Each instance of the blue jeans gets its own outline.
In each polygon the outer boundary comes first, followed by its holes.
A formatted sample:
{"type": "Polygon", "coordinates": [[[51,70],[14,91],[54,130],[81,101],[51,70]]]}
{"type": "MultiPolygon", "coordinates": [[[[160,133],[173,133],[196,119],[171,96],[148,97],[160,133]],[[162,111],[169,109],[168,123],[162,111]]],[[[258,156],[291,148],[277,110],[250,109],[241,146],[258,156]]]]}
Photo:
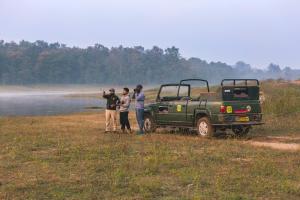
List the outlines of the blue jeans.
{"type": "Polygon", "coordinates": [[[139,126],[140,132],[140,134],[142,134],[145,132],[143,131],[144,125],[144,109],[136,109],[136,118],[139,126]]]}

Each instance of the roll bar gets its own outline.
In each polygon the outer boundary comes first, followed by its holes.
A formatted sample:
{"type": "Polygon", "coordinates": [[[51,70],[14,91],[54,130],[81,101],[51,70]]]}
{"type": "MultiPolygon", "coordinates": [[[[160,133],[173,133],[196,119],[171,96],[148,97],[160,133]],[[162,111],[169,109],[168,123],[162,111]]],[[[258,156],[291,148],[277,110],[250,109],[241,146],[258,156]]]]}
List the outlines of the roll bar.
{"type": "Polygon", "coordinates": [[[224,84],[224,82],[234,81],[233,82],[234,87],[236,85],[236,81],[244,81],[245,82],[245,86],[249,85],[248,84],[248,81],[255,81],[257,84],[258,87],[260,83],[259,82],[257,79],[223,79],[221,83],[222,88],[224,84]]]}
{"type": "MultiPolygon", "coordinates": [[[[157,102],[160,98],[160,94],[163,87],[170,86],[178,86],[177,96],[179,96],[179,94],[180,84],[177,83],[168,83],[170,84],[165,84],[161,85],[157,95],[156,100],[157,102]]],[[[189,96],[190,94],[190,85],[188,84],[181,84],[183,86],[188,86],[189,88],[189,96]]]]}
{"type": "Polygon", "coordinates": [[[199,81],[207,83],[206,84],[206,85],[208,92],[210,92],[209,85],[208,81],[203,79],[199,79],[195,78],[196,79],[184,79],[180,81],[178,92],[179,94],[180,85],[184,85],[181,83],[188,81],[199,81]]]}

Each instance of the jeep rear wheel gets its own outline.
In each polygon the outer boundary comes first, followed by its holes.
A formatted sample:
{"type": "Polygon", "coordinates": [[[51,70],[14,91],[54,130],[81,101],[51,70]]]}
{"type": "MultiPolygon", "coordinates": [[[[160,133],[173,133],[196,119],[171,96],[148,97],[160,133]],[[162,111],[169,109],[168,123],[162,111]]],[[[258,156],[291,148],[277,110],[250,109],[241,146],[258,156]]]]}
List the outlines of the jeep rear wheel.
{"type": "Polygon", "coordinates": [[[144,129],[146,133],[155,132],[156,128],[156,124],[151,115],[145,115],[144,118],[144,129]]]}
{"type": "Polygon", "coordinates": [[[214,135],[214,129],[210,122],[210,120],[206,117],[201,117],[203,118],[199,118],[197,122],[197,132],[199,136],[206,137],[210,137],[214,135]]]}

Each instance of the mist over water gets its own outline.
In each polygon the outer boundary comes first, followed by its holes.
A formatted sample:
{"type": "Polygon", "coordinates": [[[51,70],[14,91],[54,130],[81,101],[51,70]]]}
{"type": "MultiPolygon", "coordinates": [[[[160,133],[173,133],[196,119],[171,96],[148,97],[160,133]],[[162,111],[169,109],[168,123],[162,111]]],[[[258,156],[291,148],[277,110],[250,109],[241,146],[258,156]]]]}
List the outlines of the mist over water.
{"type": "Polygon", "coordinates": [[[87,107],[105,107],[105,101],[101,99],[96,98],[76,97],[70,97],[67,95],[76,94],[76,92],[66,91],[61,90],[59,91],[46,90],[44,91],[11,91],[0,92],[0,116],[25,116],[48,115],[65,114],[77,112],[87,111],[87,107]]]}
{"type": "MultiPolygon", "coordinates": [[[[90,107],[105,108],[106,104],[106,99],[99,98],[105,90],[107,93],[110,88],[115,88],[118,97],[122,92],[124,87],[129,87],[131,96],[135,85],[123,86],[101,85],[32,85],[30,86],[0,86],[0,116],[28,116],[51,115],[65,114],[88,111],[91,111],[90,107]]],[[[158,85],[144,85],[144,90],[158,88],[158,85]]],[[[134,108],[134,102],[132,102],[131,109],[134,108]]]]}

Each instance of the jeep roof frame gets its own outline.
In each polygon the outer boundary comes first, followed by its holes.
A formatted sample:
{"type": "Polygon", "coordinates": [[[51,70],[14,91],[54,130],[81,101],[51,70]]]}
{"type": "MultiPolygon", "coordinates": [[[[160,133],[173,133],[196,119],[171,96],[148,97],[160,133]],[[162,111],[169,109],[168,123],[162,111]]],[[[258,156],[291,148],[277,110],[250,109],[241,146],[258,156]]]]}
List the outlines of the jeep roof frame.
{"type": "MultiPolygon", "coordinates": [[[[167,84],[163,84],[161,85],[157,95],[156,100],[157,102],[160,98],[160,94],[163,87],[170,86],[178,86],[177,97],[179,97],[179,95],[180,83],[169,83],[167,84]]],[[[190,95],[190,84],[181,84],[184,86],[188,86],[189,90],[188,88],[188,95],[190,95]]]]}
{"type": "MultiPolygon", "coordinates": [[[[226,82],[233,81],[233,85],[231,86],[236,86],[236,81],[244,81],[245,85],[243,86],[248,86],[248,81],[254,81],[258,84],[255,86],[259,86],[260,84],[258,79],[224,79],[221,81],[221,85],[222,87],[224,86],[224,82],[226,82]]],[[[232,85],[228,85],[226,86],[230,86],[232,85]]]]}
{"type": "Polygon", "coordinates": [[[179,94],[180,86],[184,84],[181,83],[185,82],[190,81],[196,81],[205,82],[206,83],[207,91],[208,92],[210,92],[209,85],[208,81],[203,79],[195,78],[191,78],[193,79],[185,79],[181,80],[179,86],[178,90],[178,94],[179,94]]]}

